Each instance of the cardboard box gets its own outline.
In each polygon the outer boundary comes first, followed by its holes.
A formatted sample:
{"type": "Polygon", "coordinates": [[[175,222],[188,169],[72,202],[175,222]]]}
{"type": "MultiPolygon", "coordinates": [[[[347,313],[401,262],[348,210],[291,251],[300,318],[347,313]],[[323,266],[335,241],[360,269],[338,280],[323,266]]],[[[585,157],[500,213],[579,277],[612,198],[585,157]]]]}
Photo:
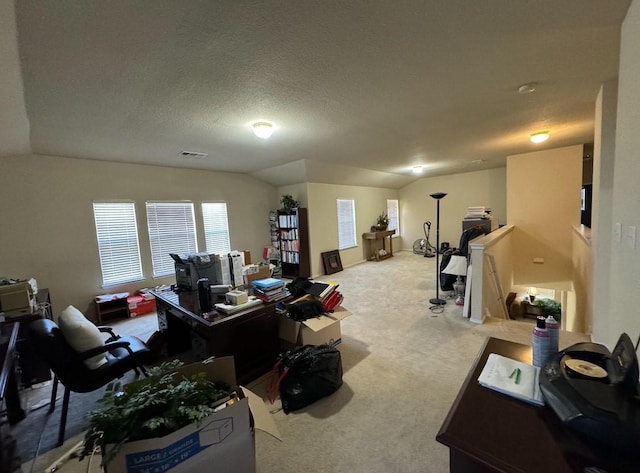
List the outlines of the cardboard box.
{"type": "Polygon", "coordinates": [[[251,428],[250,418],[253,417],[255,427],[268,433],[279,439],[280,435],[274,421],[261,398],[247,389],[236,386],[233,357],[219,357],[212,364],[195,363],[181,367],[178,371],[188,376],[204,370],[209,380],[222,380],[231,386],[235,386],[241,400],[204,419],[200,424],[192,424],[163,437],[130,442],[123,445],[115,458],[106,465],[105,473],[143,473],[169,470],[173,473],[201,472],[212,473],[255,473],[256,467],[254,433],[251,428]]]}
{"type": "Polygon", "coordinates": [[[330,343],[337,345],[341,343],[341,320],[351,315],[351,312],[340,306],[333,312],[301,322],[295,321],[283,315],[279,315],[279,336],[282,342],[283,348],[290,348],[294,346],[300,346],[308,344],[315,345],[330,343]]]}
{"type": "Polygon", "coordinates": [[[260,265],[257,272],[244,275],[244,279],[245,287],[248,288],[252,287],[252,282],[257,279],[262,279],[269,278],[271,275],[270,269],[268,265],[260,265]]]}
{"type": "Polygon", "coordinates": [[[131,318],[151,313],[156,312],[156,304],[155,297],[150,294],[143,294],[145,295],[128,296],[127,299],[129,317],[131,318]]]}

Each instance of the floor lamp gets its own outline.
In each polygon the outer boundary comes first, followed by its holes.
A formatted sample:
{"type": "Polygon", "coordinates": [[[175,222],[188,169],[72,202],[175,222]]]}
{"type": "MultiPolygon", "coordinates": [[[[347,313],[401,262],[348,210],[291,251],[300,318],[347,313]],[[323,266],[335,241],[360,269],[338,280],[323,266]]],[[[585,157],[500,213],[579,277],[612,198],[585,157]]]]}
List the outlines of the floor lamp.
{"type": "Polygon", "coordinates": [[[446,196],[446,193],[438,192],[429,195],[437,201],[436,235],[436,297],[429,300],[432,305],[430,309],[438,308],[446,304],[445,300],[439,298],[440,274],[439,253],[440,255],[440,242],[439,238],[440,234],[440,227],[439,223],[440,219],[440,200],[446,196]]]}

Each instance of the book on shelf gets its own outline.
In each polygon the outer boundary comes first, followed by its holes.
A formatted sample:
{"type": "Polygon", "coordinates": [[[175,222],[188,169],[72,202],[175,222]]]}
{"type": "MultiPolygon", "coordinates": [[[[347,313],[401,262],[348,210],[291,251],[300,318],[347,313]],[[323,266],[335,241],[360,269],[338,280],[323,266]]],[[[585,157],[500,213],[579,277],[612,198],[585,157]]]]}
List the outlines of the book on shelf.
{"type": "Polygon", "coordinates": [[[480,385],[534,405],[540,406],[544,406],[544,400],[539,385],[540,368],[523,362],[517,361],[491,352],[488,357],[487,361],[478,379],[480,385]]]}

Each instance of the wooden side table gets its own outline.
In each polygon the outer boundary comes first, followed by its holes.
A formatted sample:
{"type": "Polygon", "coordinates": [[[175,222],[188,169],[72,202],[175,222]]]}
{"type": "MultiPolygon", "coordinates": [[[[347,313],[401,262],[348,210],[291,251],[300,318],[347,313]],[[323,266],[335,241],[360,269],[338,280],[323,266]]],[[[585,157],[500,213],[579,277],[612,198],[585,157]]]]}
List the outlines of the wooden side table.
{"type": "Polygon", "coordinates": [[[367,250],[368,260],[380,261],[393,256],[392,241],[392,237],[395,233],[395,230],[388,230],[386,231],[380,231],[363,233],[362,237],[365,241],[367,250]],[[384,250],[385,254],[380,254],[380,250],[384,250]],[[386,244],[388,240],[388,249],[386,244]]]}

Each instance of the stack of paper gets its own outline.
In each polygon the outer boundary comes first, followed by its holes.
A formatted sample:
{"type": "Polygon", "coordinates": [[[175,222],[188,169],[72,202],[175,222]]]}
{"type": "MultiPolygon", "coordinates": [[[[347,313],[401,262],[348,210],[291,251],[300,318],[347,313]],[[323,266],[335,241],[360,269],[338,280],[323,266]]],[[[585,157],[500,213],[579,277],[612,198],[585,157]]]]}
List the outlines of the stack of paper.
{"type": "Polygon", "coordinates": [[[532,365],[514,360],[497,354],[491,353],[477,381],[483,386],[532,404],[540,406],[544,405],[544,400],[539,385],[539,380],[540,368],[532,365]]]}
{"type": "Polygon", "coordinates": [[[217,310],[226,314],[233,314],[250,308],[256,306],[263,304],[263,301],[253,296],[249,296],[248,302],[241,304],[237,305],[233,305],[221,303],[214,304],[217,310]]]}
{"type": "Polygon", "coordinates": [[[466,213],[465,219],[470,219],[487,218],[489,214],[487,212],[485,207],[483,206],[469,206],[467,210],[467,215],[466,213]]]}

